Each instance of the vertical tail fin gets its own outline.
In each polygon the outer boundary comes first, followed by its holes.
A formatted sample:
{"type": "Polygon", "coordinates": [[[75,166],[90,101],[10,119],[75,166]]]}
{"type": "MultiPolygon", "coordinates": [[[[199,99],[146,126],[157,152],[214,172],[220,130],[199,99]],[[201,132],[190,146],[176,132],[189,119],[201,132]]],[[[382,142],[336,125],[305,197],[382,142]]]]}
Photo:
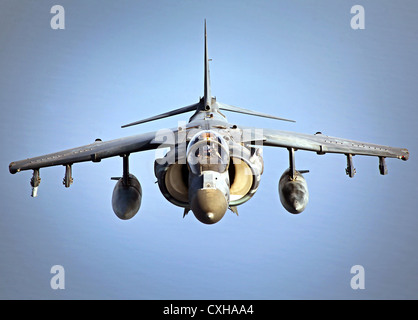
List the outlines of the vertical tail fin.
{"type": "Polygon", "coordinates": [[[211,89],[210,80],[209,61],[208,54],[207,39],[206,22],[206,18],[205,21],[205,41],[204,45],[205,49],[204,60],[204,107],[210,107],[211,105],[211,89]]]}

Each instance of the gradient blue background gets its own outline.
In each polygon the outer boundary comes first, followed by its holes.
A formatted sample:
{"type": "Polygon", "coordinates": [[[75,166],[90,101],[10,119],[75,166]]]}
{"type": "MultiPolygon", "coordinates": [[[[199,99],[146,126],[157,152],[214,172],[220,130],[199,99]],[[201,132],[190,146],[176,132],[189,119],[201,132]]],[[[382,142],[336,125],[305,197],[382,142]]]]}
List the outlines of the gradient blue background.
{"type": "Polygon", "coordinates": [[[50,1],[4,0],[0,2],[0,117],[1,121],[0,188],[0,299],[414,299],[418,298],[417,207],[417,144],[418,4],[414,0],[392,1],[91,1],[71,0],[50,1]],[[351,180],[345,174],[346,158],[341,155],[319,155],[302,151],[296,153],[296,167],[312,171],[306,177],[310,192],[310,203],[303,214],[294,217],[281,207],[277,190],[278,180],[288,165],[288,151],[277,148],[264,148],[265,171],[257,194],[239,209],[239,218],[229,211],[221,222],[211,226],[203,225],[191,215],[182,220],[182,209],[171,205],[160,193],[153,173],[154,151],[131,155],[131,171],[140,179],[143,189],[142,207],[136,217],[129,221],[119,221],[111,209],[111,195],[115,183],[109,177],[121,175],[121,158],[104,159],[100,164],[82,163],[73,166],[74,185],[67,190],[63,186],[64,167],[42,169],[38,199],[30,197],[30,171],[10,176],[7,165],[12,161],[91,143],[97,138],[105,140],[176,126],[186,115],[125,129],[121,125],[196,102],[203,93],[203,20],[207,18],[212,91],[219,101],[296,120],[295,124],[228,113],[229,122],[308,133],[319,131],[332,136],[408,148],[411,154],[409,162],[387,159],[389,175],[379,176],[377,158],[354,156],[357,175],[351,180]],[[366,30],[354,30],[350,28],[351,6],[362,4],[366,12],[366,30]],[[55,3],[65,7],[66,30],[52,30],[50,9],[55,3]],[[365,290],[350,289],[351,267],[358,264],[365,267],[365,290]],[[65,290],[52,290],[50,268],[57,264],[65,267],[65,290]]]}

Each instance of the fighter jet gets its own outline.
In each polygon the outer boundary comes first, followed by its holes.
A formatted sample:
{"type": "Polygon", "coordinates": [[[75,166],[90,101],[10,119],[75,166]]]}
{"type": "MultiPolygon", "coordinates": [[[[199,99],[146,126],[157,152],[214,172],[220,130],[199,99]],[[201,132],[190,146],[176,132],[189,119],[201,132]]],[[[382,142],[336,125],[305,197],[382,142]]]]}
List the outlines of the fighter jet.
{"type": "Polygon", "coordinates": [[[139,210],[142,198],[142,188],[137,178],[129,172],[129,157],[131,153],[161,148],[169,149],[162,158],[155,159],[154,170],[161,193],[171,203],[184,209],[183,217],[191,210],[199,221],[205,224],[213,224],[221,220],[228,209],[237,214],[237,207],[248,201],[258,189],[263,169],[262,146],[286,148],[289,153],[289,167],[282,175],[279,181],[278,190],[281,203],[286,210],[293,214],[301,213],[307,206],[309,196],[307,184],[303,175],[307,170],[297,170],[295,166],[295,151],[302,150],[315,152],[320,155],[328,153],[338,153],[346,156],[347,160],[346,174],[351,178],[355,175],[356,171],[353,165],[353,155],[378,157],[378,167],[381,175],[388,174],[385,158],[409,159],[409,153],[407,149],[380,145],[327,136],[319,132],[315,134],[307,134],[268,129],[245,127],[230,123],[223,112],[228,111],[285,121],[294,121],[218,102],[211,92],[206,25],[205,20],[204,27],[204,93],[197,103],[125,125],[122,128],[193,111],[189,121],[170,130],[165,129],[107,141],[97,139],[94,143],[79,147],[10,163],[9,170],[12,174],[26,170],[33,170],[33,175],[30,181],[32,188],[32,196],[36,198],[40,180],[40,168],[54,166],[65,166],[64,186],[68,188],[73,183],[72,172],[73,164],[86,161],[99,162],[103,159],[118,156],[123,158],[123,176],[111,178],[117,181],[113,191],[112,200],[113,211],[121,219],[126,220],[132,218],[139,210]]]}

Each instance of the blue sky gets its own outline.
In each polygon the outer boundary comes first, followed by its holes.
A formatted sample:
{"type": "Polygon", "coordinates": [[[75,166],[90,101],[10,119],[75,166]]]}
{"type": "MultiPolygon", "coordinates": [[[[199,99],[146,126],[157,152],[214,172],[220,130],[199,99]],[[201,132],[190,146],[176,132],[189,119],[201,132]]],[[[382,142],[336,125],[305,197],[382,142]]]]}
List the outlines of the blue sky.
{"type": "Polygon", "coordinates": [[[10,1],[0,3],[0,42],[1,160],[0,277],[0,298],[53,299],[416,299],[418,290],[417,217],[416,211],[417,175],[416,109],[418,5],[413,1],[237,1],[10,1]],[[277,189],[279,178],[288,165],[288,151],[277,148],[264,148],[265,169],[258,192],[250,201],[239,207],[239,218],[230,212],[217,225],[203,225],[190,215],[183,219],[181,209],[172,205],[160,194],[153,171],[154,151],[131,155],[131,171],[142,183],[143,197],[140,212],[131,221],[120,221],[111,210],[111,196],[115,182],[109,179],[122,173],[121,158],[108,159],[98,163],[84,163],[73,166],[74,183],[68,190],[62,186],[64,167],[42,169],[38,199],[30,198],[30,171],[12,175],[6,170],[12,161],[87,144],[98,138],[106,140],[175,126],[189,115],[179,116],[125,129],[121,125],[196,102],[203,93],[203,20],[207,18],[212,90],[218,101],[297,120],[289,123],[228,113],[228,120],[240,124],[307,133],[321,132],[332,136],[408,148],[411,154],[409,162],[387,159],[389,175],[379,176],[377,158],[353,157],[357,175],[351,180],[345,174],[346,158],[340,155],[319,155],[302,151],[296,152],[296,168],[311,170],[306,176],[311,202],[302,214],[294,216],[281,207],[277,189]],[[350,8],[356,4],[364,5],[366,24],[365,30],[352,30],[350,8]],[[52,30],[50,9],[55,3],[65,7],[65,30],[52,30]],[[365,290],[352,290],[350,268],[361,264],[365,270],[365,290]],[[65,290],[51,290],[52,265],[62,265],[65,270],[65,290]]]}

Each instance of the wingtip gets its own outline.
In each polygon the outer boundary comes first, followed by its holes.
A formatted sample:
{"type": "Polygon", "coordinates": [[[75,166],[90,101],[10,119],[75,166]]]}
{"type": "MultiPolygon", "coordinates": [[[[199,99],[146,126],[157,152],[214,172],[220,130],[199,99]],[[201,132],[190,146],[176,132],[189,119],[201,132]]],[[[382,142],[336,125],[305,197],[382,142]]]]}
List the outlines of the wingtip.
{"type": "Polygon", "coordinates": [[[21,171],[21,168],[17,166],[16,162],[11,162],[9,165],[9,171],[11,174],[15,174],[21,171]]]}
{"type": "Polygon", "coordinates": [[[11,162],[9,165],[9,171],[12,175],[13,174],[17,173],[17,170],[12,167],[15,165],[15,162],[11,162]]]}
{"type": "Polygon", "coordinates": [[[404,153],[401,157],[402,160],[406,161],[410,158],[409,157],[410,154],[408,149],[402,149],[403,154],[404,153]]]}

